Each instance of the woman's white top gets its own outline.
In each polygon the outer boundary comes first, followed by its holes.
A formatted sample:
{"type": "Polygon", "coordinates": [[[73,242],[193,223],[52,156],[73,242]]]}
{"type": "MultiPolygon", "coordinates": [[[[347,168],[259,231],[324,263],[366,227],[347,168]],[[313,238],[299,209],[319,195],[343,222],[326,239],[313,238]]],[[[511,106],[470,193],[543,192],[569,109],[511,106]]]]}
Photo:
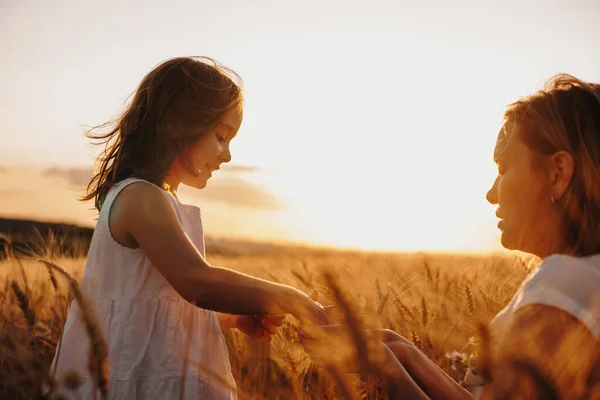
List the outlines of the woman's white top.
{"type": "MultiPolygon", "coordinates": [[[[600,255],[579,258],[563,255],[552,255],[543,260],[540,266],[527,277],[507,306],[495,316],[491,323],[491,334],[495,342],[506,332],[516,312],[523,307],[534,304],[554,307],[571,315],[588,328],[594,337],[600,341],[600,255]]],[[[466,374],[464,382],[473,395],[475,399],[479,398],[483,389],[483,380],[470,369],[466,374]]]]}
{"type": "MultiPolygon", "coordinates": [[[[108,345],[108,356],[110,367],[110,386],[109,399],[176,399],[233,400],[237,398],[225,340],[216,313],[195,306],[183,299],[155,267],[141,248],[134,249],[122,246],[114,240],[109,230],[108,217],[113,202],[122,189],[132,183],[153,185],[147,181],[131,178],[117,183],[108,193],[100,212],[89,250],[81,285],[82,291],[90,300],[108,345]]],[[[85,383],[75,392],[66,392],[68,398],[92,399],[94,385],[87,368],[90,346],[87,333],[81,318],[79,305],[74,300],[67,318],[59,348],[53,362],[59,379],[65,372],[73,370],[83,376],[85,383]]],[[[200,208],[183,204],[169,193],[156,186],[170,201],[185,232],[204,257],[205,251],[200,208]]]]}

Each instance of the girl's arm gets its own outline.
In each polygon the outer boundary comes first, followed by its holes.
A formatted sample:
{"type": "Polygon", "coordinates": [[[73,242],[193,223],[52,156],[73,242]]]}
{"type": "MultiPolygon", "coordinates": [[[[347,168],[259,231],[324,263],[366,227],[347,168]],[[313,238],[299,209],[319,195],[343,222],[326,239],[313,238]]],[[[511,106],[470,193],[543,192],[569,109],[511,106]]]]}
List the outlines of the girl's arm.
{"type": "Polygon", "coordinates": [[[128,234],[147,255],[153,264],[183,298],[202,308],[224,313],[253,315],[290,313],[301,319],[312,321],[327,321],[326,313],[322,306],[312,300],[304,293],[292,287],[249,276],[226,268],[211,266],[202,256],[184,231],[172,205],[159,188],[141,182],[129,185],[121,191],[113,203],[109,220],[111,232],[117,231],[128,234]]]}
{"type": "Polygon", "coordinates": [[[235,319],[237,315],[230,314],[217,312],[217,318],[219,322],[220,326],[222,330],[226,330],[230,329],[235,328],[235,319]]]}

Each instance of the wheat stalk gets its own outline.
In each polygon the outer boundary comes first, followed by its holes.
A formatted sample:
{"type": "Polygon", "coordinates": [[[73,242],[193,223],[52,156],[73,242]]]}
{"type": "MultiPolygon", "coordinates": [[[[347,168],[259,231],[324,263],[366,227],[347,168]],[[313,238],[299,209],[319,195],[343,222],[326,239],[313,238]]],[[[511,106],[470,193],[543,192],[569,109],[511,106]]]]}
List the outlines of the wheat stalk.
{"type": "Polygon", "coordinates": [[[99,322],[98,322],[92,307],[88,300],[84,296],[74,278],[60,267],[46,260],[38,259],[38,261],[62,275],[68,280],[70,288],[81,310],[81,316],[90,340],[91,347],[88,362],[88,368],[95,384],[94,391],[94,398],[96,394],[96,389],[99,389],[102,397],[106,399],[108,395],[110,375],[108,361],[108,351],[107,344],[102,334],[99,322]]]}
{"type": "Polygon", "coordinates": [[[422,321],[423,327],[425,328],[427,327],[429,318],[428,317],[428,313],[427,304],[424,296],[423,296],[421,301],[422,321]]]}
{"type": "Polygon", "coordinates": [[[465,291],[467,299],[468,308],[470,317],[471,316],[473,316],[475,311],[475,307],[471,285],[468,281],[465,285],[465,291]]]}
{"type": "Polygon", "coordinates": [[[17,283],[13,279],[11,282],[11,288],[17,299],[19,307],[20,308],[27,323],[30,332],[32,332],[35,324],[35,316],[34,312],[30,308],[27,295],[23,292],[17,283]]]}

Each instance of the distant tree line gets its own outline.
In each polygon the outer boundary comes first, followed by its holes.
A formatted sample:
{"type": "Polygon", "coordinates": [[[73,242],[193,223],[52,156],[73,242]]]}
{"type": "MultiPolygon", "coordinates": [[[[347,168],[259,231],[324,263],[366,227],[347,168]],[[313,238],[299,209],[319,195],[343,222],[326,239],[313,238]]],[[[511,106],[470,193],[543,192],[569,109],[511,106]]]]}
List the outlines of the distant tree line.
{"type": "Polygon", "coordinates": [[[93,229],[65,223],[52,223],[29,220],[0,218],[0,259],[6,259],[12,252],[16,255],[51,257],[59,256],[74,257],[83,256],[87,254],[93,233],[93,229]]]}

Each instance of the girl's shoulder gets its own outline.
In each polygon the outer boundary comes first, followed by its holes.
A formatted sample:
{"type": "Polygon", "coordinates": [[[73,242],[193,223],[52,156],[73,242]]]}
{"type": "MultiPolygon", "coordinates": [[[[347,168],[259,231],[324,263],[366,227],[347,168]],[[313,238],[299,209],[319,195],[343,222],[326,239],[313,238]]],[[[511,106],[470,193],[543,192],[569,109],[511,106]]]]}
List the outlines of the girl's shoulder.
{"type": "Polygon", "coordinates": [[[114,184],[108,192],[102,206],[102,211],[106,209],[106,213],[110,213],[114,203],[124,203],[123,199],[127,199],[127,203],[133,203],[133,204],[145,202],[154,197],[169,199],[171,203],[176,204],[176,200],[164,190],[150,181],[138,178],[127,178],[114,184]]]}
{"type": "Polygon", "coordinates": [[[161,188],[146,180],[134,178],[129,178],[115,184],[109,191],[103,204],[97,223],[104,225],[115,241],[120,244],[127,247],[137,247],[139,243],[133,238],[132,230],[145,229],[151,229],[157,220],[165,217],[165,215],[173,214],[181,221],[181,217],[177,203],[174,198],[161,188]]]}

